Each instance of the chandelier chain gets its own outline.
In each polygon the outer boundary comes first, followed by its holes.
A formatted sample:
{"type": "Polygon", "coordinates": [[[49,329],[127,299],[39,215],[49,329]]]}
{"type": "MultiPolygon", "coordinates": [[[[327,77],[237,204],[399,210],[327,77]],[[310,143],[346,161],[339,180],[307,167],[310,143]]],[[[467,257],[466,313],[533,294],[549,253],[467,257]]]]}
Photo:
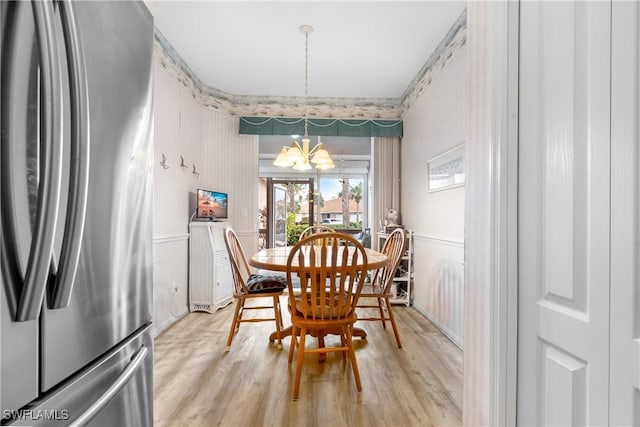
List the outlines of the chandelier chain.
{"type": "Polygon", "coordinates": [[[308,36],[313,29],[310,25],[302,25],[299,30],[304,33],[305,37],[304,89],[304,102],[303,106],[304,116],[304,136],[302,140],[302,146],[298,141],[294,139],[290,147],[283,146],[274,163],[274,165],[281,167],[287,167],[292,166],[295,170],[303,171],[312,169],[312,162],[317,169],[330,169],[335,167],[334,162],[320,140],[320,136],[318,134],[318,143],[311,149],[308,134],[308,36]]]}
{"type": "Polygon", "coordinates": [[[308,134],[308,39],[309,33],[307,30],[305,33],[305,57],[304,80],[304,114],[305,118],[304,125],[304,132],[305,138],[308,134]]]}

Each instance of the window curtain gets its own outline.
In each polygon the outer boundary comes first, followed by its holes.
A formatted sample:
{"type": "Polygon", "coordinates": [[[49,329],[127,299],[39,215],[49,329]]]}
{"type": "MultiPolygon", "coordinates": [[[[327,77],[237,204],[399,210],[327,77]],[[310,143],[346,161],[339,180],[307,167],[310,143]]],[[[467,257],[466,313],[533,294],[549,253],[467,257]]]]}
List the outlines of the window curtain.
{"type": "MultiPolygon", "coordinates": [[[[372,214],[371,223],[372,231],[379,231],[381,222],[384,221],[386,211],[390,208],[396,209],[399,213],[399,223],[402,224],[402,213],[400,210],[400,137],[373,137],[372,150],[373,175],[372,184],[372,214]]],[[[375,239],[377,245],[379,239],[375,239]]]]}
{"type": "MultiPolygon", "coordinates": [[[[391,137],[402,136],[403,124],[401,120],[379,120],[333,119],[309,118],[308,123],[308,135],[318,136],[380,137],[391,137]]],[[[256,135],[304,135],[304,118],[245,117],[240,117],[239,134],[256,135]]]]}

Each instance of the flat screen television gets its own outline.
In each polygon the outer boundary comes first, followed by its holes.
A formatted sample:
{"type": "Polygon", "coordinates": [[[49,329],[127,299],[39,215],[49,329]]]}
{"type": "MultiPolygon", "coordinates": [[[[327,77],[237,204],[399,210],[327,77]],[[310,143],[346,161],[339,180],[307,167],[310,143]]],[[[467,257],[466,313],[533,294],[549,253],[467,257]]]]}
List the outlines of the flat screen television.
{"type": "Polygon", "coordinates": [[[196,218],[200,220],[224,220],[228,219],[228,194],[226,193],[219,192],[202,189],[198,189],[196,193],[197,210],[196,211],[196,218]]]}

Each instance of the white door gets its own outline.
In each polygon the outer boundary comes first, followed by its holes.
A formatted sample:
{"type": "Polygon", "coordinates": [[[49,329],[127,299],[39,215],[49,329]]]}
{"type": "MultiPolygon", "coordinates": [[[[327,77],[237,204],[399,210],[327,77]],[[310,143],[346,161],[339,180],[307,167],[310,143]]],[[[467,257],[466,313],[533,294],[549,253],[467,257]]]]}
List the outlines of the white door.
{"type": "Polygon", "coordinates": [[[520,7],[519,162],[519,238],[518,375],[517,418],[519,425],[608,425],[609,391],[610,208],[610,80],[611,2],[533,2],[523,1],[520,7]]]}

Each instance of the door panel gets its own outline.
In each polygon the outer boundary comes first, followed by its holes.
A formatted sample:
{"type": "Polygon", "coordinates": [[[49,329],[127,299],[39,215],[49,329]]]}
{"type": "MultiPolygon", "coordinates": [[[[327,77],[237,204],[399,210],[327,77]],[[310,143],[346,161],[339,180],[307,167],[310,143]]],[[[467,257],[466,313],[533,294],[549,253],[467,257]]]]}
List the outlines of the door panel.
{"type": "Polygon", "coordinates": [[[14,413],[14,420],[8,425],[60,427],[67,426],[85,416],[83,425],[102,426],[151,426],[153,422],[152,406],[153,390],[153,340],[151,324],[148,324],[119,345],[63,383],[51,394],[32,402],[28,410],[14,413]],[[94,404],[96,410],[89,413],[94,404]]]}
{"type": "Polygon", "coordinates": [[[525,425],[565,425],[608,424],[608,352],[602,350],[609,333],[609,256],[610,90],[610,4],[602,2],[521,2],[519,141],[519,296],[518,423],[525,425]]]}
{"type": "Polygon", "coordinates": [[[151,215],[153,146],[151,142],[151,66],[153,26],[148,10],[142,3],[124,2],[74,2],[80,35],[84,47],[88,81],[91,143],[88,204],[80,259],[69,308],[55,310],[45,307],[42,316],[42,391],[47,390],[105,352],[152,318],[152,219],[151,215]]]}
{"type": "Polygon", "coordinates": [[[38,195],[39,145],[38,125],[39,111],[38,55],[33,14],[29,2],[1,2],[0,7],[0,38],[2,49],[0,61],[1,97],[1,113],[0,128],[2,165],[0,169],[2,238],[2,269],[0,277],[0,358],[1,365],[0,386],[0,410],[15,410],[38,396],[38,321],[15,322],[32,242],[32,231],[38,195]]]}
{"type": "Polygon", "coordinates": [[[545,385],[542,404],[545,409],[544,420],[544,425],[585,426],[586,398],[586,390],[588,367],[587,363],[558,348],[544,342],[540,344],[541,352],[539,363],[542,369],[542,380],[545,385]],[[567,397],[572,398],[567,403],[567,397]]]}

